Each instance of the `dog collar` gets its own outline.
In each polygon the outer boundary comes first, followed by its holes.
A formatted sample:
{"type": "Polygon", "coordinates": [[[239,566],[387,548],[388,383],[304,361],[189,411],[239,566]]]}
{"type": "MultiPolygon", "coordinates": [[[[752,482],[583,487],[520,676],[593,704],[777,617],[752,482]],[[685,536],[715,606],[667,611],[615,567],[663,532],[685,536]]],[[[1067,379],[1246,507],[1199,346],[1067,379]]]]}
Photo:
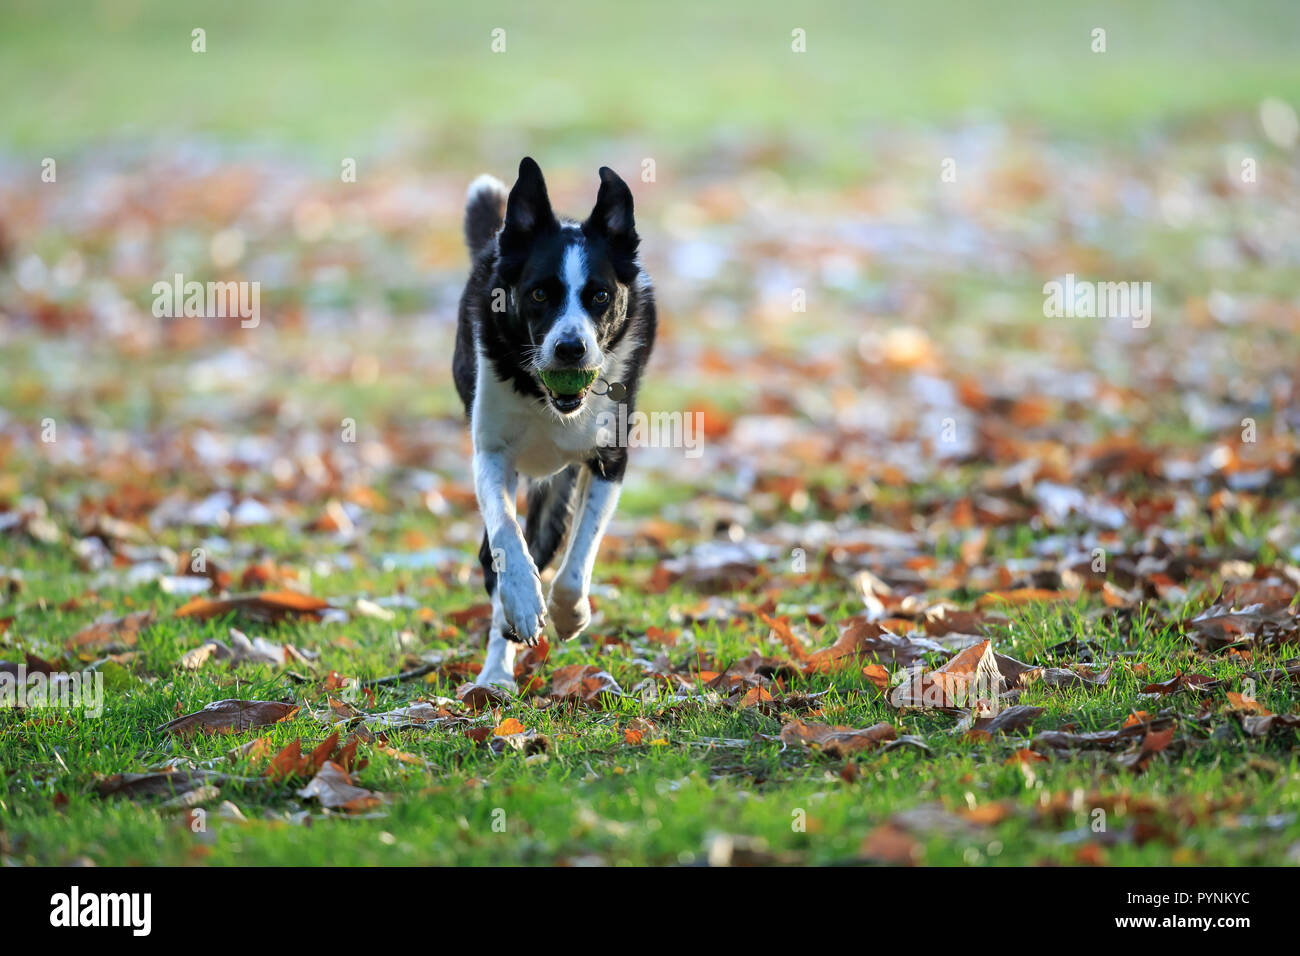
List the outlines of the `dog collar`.
{"type": "Polygon", "coordinates": [[[626,398],[627,394],[626,386],[620,382],[610,382],[602,377],[598,377],[596,381],[591,387],[593,394],[598,395],[607,395],[611,400],[622,403],[626,398]],[[596,391],[596,386],[603,384],[605,387],[603,391],[596,391]]]}

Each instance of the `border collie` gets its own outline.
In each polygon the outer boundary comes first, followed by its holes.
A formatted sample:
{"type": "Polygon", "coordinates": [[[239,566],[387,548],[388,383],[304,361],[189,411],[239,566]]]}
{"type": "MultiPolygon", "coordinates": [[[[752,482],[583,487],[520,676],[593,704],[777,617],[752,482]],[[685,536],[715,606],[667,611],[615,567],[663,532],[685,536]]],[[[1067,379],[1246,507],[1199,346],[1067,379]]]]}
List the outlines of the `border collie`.
{"type": "Polygon", "coordinates": [[[615,172],[602,166],[595,207],[582,223],[555,216],[539,165],[526,156],[509,195],[500,181],[483,175],[468,190],[463,228],[473,265],[460,305],[452,372],[472,433],[474,490],[486,526],[479,557],[493,609],[487,654],[477,682],[514,688],[515,645],[536,645],[548,620],[561,641],[577,636],[590,622],[589,588],[598,547],[618,500],[627,459],[627,442],[608,423],[630,419],[641,375],[653,344],[656,316],[650,280],[639,266],[631,190],[615,172]],[[522,532],[516,517],[517,475],[528,476],[526,521],[522,532]],[[567,544],[545,600],[540,576],[567,537],[567,544]]]}

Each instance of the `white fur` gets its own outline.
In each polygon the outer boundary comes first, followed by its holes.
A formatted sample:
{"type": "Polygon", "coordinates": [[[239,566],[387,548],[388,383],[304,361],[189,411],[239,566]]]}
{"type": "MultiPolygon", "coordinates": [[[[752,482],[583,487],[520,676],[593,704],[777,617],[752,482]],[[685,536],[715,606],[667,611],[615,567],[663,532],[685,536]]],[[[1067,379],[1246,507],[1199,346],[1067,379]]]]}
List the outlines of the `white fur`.
{"type": "Polygon", "coordinates": [[[579,493],[579,504],[575,512],[565,555],[553,581],[548,603],[551,620],[560,639],[565,640],[577,635],[590,621],[589,588],[599,546],[619,498],[622,484],[594,476],[590,471],[583,471],[579,493]]]}
{"type": "Polygon", "coordinates": [[[506,625],[500,586],[492,595],[492,618],[487,651],[484,664],[476,679],[476,683],[483,686],[492,685],[502,686],[513,691],[516,687],[514,676],[514,665],[517,643],[504,637],[506,625]]]}
{"type": "Polygon", "coordinates": [[[472,200],[480,193],[491,193],[504,196],[508,193],[504,184],[497,178],[488,174],[482,174],[473,180],[467,189],[466,195],[467,203],[472,200]]]}

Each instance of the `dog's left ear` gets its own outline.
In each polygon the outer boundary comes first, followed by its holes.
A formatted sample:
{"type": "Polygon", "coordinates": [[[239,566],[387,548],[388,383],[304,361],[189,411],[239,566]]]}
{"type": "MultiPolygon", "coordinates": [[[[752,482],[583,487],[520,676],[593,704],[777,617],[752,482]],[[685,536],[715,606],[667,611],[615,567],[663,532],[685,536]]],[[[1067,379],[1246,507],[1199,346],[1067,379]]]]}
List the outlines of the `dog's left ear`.
{"type": "Polygon", "coordinates": [[[512,284],[516,281],[527,259],[535,239],[540,235],[559,228],[559,224],[554,215],[540,167],[531,157],[524,157],[520,163],[518,177],[508,196],[503,225],[498,236],[499,268],[505,281],[512,284]]]}
{"type": "Polygon", "coordinates": [[[635,229],[632,194],[625,182],[610,168],[601,166],[599,173],[601,181],[595,205],[589,217],[582,225],[584,235],[603,238],[607,241],[613,256],[615,268],[621,281],[629,282],[635,277],[637,270],[635,259],[639,238],[635,229]]]}

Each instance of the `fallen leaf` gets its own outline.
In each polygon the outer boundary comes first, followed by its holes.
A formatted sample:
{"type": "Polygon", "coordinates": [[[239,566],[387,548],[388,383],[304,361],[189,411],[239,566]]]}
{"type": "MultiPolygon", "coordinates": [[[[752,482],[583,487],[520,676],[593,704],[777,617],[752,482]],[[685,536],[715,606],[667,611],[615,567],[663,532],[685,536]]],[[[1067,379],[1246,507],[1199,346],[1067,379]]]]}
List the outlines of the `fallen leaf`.
{"type": "Polygon", "coordinates": [[[885,823],[871,831],[862,841],[859,848],[859,855],[870,861],[893,865],[910,866],[920,861],[922,849],[916,840],[902,828],[890,823],[885,823]]]}
{"type": "Polygon", "coordinates": [[[277,622],[292,616],[308,617],[318,619],[321,612],[330,606],[327,601],[290,590],[275,590],[238,595],[223,599],[208,599],[197,596],[175,611],[175,617],[191,617],[201,620],[205,620],[233,612],[242,613],[255,620],[267,622],[277,622]]]}
{"type": "Polygon", "coordinates": [[[157,728],[157,732],[184,735],[200,732],[208,734],[224,733],[237,733],[292,718],[300,710],[297,706],[280,702],[226,699],[207,704],[202,710],[179,717],[157,728]]]}
{"type": "Polygon", "coordinates": [[[1012,590],[988,592],[976,600],[976,610],[982,610],[1003,605],[1020,606],[1037,603],[1047,603],[1075,599],[1077,595],[1069,592],[1034,588],[1021,588],[1012,590]]]}
{"type": "Polygon", "coordinates": [[[576,699],[585,703],[596,703],[602,695],[608,693],[623,696],[623,690],[609,673],[594,665],[584,665],[576,664],[556,669],[552,674],[551,696],[563,699],[576,699]]]}
{"type": "Polygon", "coordinates": [[[139,634],[153,622],[153,613],[146,611],[140,611],[121,616],[105,615],[69,639],[66,646],[75,653],[84,650],[102,650],[106,645],[119,644],[127,647],[134,646],[137,642],[139,634]]]}
{"type": "Polygon", "coordinates": [[[494,736],[505,736],[515,734],[524,733],[526,728],[517,718],[509,717],[494,729],[494,736]]]}
{"type": "Polygon", "coordinates": [[[796,718],[781,728],[780,739],[787,744],[804,744],[821,750],[830,756],[841,757],[876,746],[883,742],[895,739],[898,733],[892,724],[882,722],[860,729],[844,726],[835,726],[820,724],[808,724],[796,718]]]}
{"type": "Polygon", "coordinates": [[[381,800],[375,793],[355,785],[345,769],[331,761],[325,764],[306,786],[296,791],[297,795],[303,799],[316,799],[322,807],[350,812],[357,812],[372,808],[380,804],[381,800]]]}

